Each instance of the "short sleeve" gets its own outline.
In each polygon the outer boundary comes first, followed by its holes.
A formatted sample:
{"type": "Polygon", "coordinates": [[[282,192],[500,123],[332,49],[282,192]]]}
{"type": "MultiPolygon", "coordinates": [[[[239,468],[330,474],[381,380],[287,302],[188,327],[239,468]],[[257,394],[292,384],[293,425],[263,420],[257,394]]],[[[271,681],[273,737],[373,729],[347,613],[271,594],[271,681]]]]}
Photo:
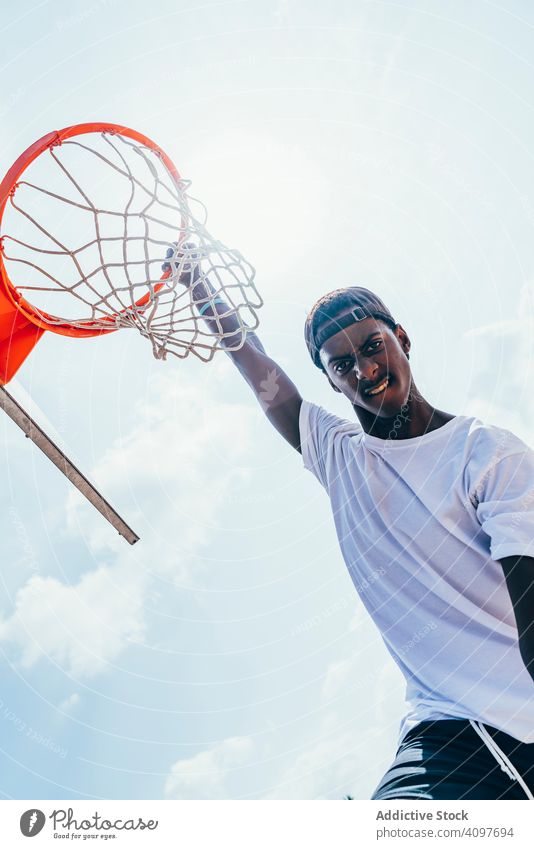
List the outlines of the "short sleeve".
{"type": "Polygon", "coordinates": [[[524,444],[524,449],[500,459],[488,470],[476,493],[476,513],[483,530],[490,538],[490,548],[492,559],[497,560],[512,555],[534,556],[534,452],[524,444]]]}
{"type": "Polygon", "coordinates": [[[346,429],[348,425],[354,429],[354,425],[325,410],[321,407],[304,400],[301,405],[299,423],[301,446],[304,467],[312,472],[323,486],[327,489],[327,461],[334,436],[340,431],[346,429]]]}

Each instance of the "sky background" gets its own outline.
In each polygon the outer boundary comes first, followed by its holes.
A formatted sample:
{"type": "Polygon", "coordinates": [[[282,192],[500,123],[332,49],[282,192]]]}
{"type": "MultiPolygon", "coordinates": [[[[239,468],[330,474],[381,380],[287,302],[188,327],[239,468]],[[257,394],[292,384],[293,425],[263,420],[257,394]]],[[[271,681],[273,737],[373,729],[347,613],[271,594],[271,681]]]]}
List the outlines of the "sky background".
{"type": "MultiPolygon", "coordinates": [[[[142,541],[130,549],[6,417],[1,419],[0,792],[4,798],[316,798],[369,797],[393,756],[403,706],[403,682],[353,588],[338,549],[327,497],[293,450],[269,427],[248,389],[222,353],[211,363],[153,360],[149,344],[132,330],[78,342],[46,333],[9,387],[140,534],[142,541]]],[[[411,365],[419,388],[434,405],[451,413],[478,415],[534,444],[533,280],[534,252],[534,8],[529,1],[374,0],[199,2],[192,0],[40,2],[4,0],[1,26],[0,169],[3,173],[28,144],[55,128],[98,119],[129,125],[157,140],[208,207],[210,231],[253,263],[264,300],[259,335],[271,355],[288,371],[304,397],[349,418],[351,410],[309,361],[302,334],[304,317],[318,296],[336,287],[358,283],[377,291],[412,337],[411,365]]]]}

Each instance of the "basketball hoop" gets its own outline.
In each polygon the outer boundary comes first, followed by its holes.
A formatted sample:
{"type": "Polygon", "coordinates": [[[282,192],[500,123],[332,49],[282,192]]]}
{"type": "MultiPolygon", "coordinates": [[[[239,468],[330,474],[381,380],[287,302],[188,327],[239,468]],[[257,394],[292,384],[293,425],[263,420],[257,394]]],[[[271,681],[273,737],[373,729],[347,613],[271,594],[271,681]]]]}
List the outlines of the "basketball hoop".
{"type": "Polygon", "coordinates": [[[258,326],[256,311],[263,303],[254,285],[254,269],[241,255],[213,238],[206,229],[206,209],[189,195],[190,182],[182,178],[170,158],[149,138],[131,129],[113,124],[80,124],[46,135],[27,149],[11,167],[0,186],[0,382],[8,382],[45,330],[77,338],[105,334],[125,327],[135,328],[151,342],[154,355],[163,359],[168,352],[184,359],[190,352],[207,362],[218,348],[236,349],[244,343],[247,331],[258,326]],[[206,329],[199,308],[210,301],[194,299],[194,286],[187,288],[179,280],[194,258],[197,270],[196,284],[209,280],[213,299],[223,296],[240,329],[225,334],[219,321],[215,334],[206,329]],[[160,272],[171,244],[177,245],[176,260],[167,264],[167,271],[160,272]]]}
{"type": "Polygon", "coordinates": [[[247,333],[258,326],[256,311],[263,303],[254,285],[254,270],[241,255],[213,238],[206,229],[206,209],[189,195],[190,183],[182,178],[170,158],[149,138],[131,129],[113,124],[87,123],[50,133],[29,147],[11,167],[0,185],[0,406],[132,545],[139,537],[4,388],[46,330],[78,339],[109,333],[122,328],[135,328],[151,342],[154,356],[163,360],[168,352],[183,359],[191,353],[208,362],[218,348],[237,351],[245,342],[247,333]],[[202,316],[207,308],[223,301],[227,306],[224,312],[210,310],[210,327],[206,329],[202,316]],[[223,319],[232,315],[232,330],[224,331],[223,319]]]}

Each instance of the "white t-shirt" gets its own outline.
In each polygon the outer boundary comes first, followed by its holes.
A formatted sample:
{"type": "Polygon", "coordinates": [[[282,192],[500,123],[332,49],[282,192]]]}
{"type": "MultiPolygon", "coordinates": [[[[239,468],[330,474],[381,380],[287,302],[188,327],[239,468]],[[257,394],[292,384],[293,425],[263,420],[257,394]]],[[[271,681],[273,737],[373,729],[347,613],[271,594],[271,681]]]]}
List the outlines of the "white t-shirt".
{"type": "Polygon", "coordinates": [[[355,587],[378,628],[389,651],[406,678],[409,710],[401,725],[400,738],[419,721],[458,718],[479,720],[528,743],[534,742],[534,684],[520,656],[514,613],[499,559],[511,555],[534,555],[534,452],[511,432],[466,416],[457,416],[440,428],[422,436],[404,440],[382,439],[365,434],[357,421],[346,421],[309,402],[302,402],[300,420],[303,461],[329,493],[340,548],[355,587]]]}

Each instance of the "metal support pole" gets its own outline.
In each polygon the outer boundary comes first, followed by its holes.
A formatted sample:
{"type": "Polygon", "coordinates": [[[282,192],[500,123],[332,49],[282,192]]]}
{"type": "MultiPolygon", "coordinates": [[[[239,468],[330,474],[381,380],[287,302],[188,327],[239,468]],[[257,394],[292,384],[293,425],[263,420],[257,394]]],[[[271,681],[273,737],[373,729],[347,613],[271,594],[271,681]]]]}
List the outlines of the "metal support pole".
{"type": "Polygon", "coordinates": [[[84,496],[118,532],[122,536],[132,545],[139,540],[138,536],[124,521],[120,516],[88,480],[55,444],[7,391],[4,386],[0,386],[0,406],[21,429],[40,449],[84,496]]]}

